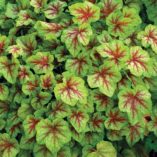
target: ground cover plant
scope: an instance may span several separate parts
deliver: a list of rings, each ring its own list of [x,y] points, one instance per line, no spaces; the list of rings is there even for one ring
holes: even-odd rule
[[[44,0],[0,0],[0,157],[155,157],[157,150],[157,0]]]

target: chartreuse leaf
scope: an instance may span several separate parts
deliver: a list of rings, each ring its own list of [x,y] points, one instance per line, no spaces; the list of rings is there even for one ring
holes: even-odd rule
[[[54,39],[55,39],[60,36],[62,28],[62,26],[58,23],[50,23],[42,21],[37,21],[35,25],[34,26],[35,30],[36,29],[38,33],[38,35],[47,40],[51,40],[50,41]]]
[[[8,3],[7,2],[5,15],[10,18],[15,19],[16,18],[19,11],[19,8],[17,4]]]
[[[113,62],[119,69],[125,66],[125,64],[124,64],[126,61],[128,57],[129,52],[128,47],[125,46],[122,41],[116,40],[112,40],[111,42],[107,43],[105,43],[97,47],[97,51],[99,52],[102,57],[109,57],[107,58],[111,61],[109,62]]]
[[[48,71],[52,71],[53,67],[52,63],[54,59],[53,55],[50,54],[50,52],[40,52],[36,53],[35,55],[33,55],[27,59],[27,62],[32,69],[38,74],[46,73]]]
[[[114,12],[107,17],[106,22],[108,26],[108,31],[111,32],[112,35],[116,37],[125,38],[129,36],[130,35],[132,34],[135,29],[135,27],[137,27],[141,22],[140,18],[138,14],[138,12],[135,12],[134,16],[132,17],[133,16],[126,16],[125,11],[123,14],[121,11],[118,11]],[[138,17],[138,19],[133,17],[137,17],[136,16]]]
[[[99,6],[98,8],[96,5],[95,5],[89,2],[85,1],[84,3],[76,3],[70,6],[69,7],[70,14],[74,16],[73,21],[75,22],[73,23],[82,24],[88,24],[92,22],[94,22],[98,20],[99,20],[100,12]]]
[[[44,145],[35,144],[35,147],[34,145],[33,151],[34,157],[44,157],[42,156],[47,157],[52,157],[53,155],[49,149]]]
[[[127,143],[130,145],[128,146],[132,146],[136,143],[141,139],[143,139],[144,135],[144,129],[145,131],[143,124],[138,122],[139,123],[132,124],[134,125],[128,124],[128,126],[124,128],[123,133],[125,135]]]
[[[34,7],[35,9],[35,11],[39,12],[37,11],[45,7],[47,3],[47,0],[30,0],[30,5]]]
[[[5,54],[8,44],[8,40],[6,36],[4,35],[0,35],[0,56]]]
[[[112,99],[102,93],[98,90],[93,90],[92,93],[93,101],[95,102],[96,106],[96,110],[99,112],[106,111],[110,110],[113,106],[113,102]]]
[[[27,151],[32,149],[34,146],[36,142],[36,141],[35,137],[32,137],[30,138],[26,136],[22,136],[21,140],[20,141],[20,148],[27,150]]]
[[[101,43],[102,44],[110,42],[112,39],[111,35],[106,31],[105,30],[101,33],[103,34],[98,35],[97,38],[100,44]]]
[[[44,12],[46,18],[50,19],[54,19],[60,16],[66,6],[66,3],[58,0],[54,0],[54,1],[49,3],[46,8]]]
[[[83,46],[89,45],[88,44],[90,40],[90,38],[92,34],[92,30],[90,26],[81,25],[81,26],[77,27],[79,26],[72,26],[67,29],[63,31],[61,38],[62,42],[64,42],[67,48],[71,54],[72,56],[76,56],[79,53]]]
[[[74,73],[79,76],[86,76],[89,70],[91,65],[91,61],[90,61],[88,56],[82,52],[83,53],[78,54],[78,56],[71,59],[68,59],[66,62],[66,66],[65,64],[66,70],[67,70],[73,73]]]
[[[104,124],[106,125],[104,126],[108,129],[115,130],[119,130],[126,126],[127,124],[127,117],[124,113],[120,112],[121,111],[117,108],[115,108],[111,109],[107,114],[106,113],[107,117]]]
[[[144,31],[139,32],[138,37],[141,41],[142,45],[147,48],[147,47],[151,46],[152,50],[156,53],[157,53],[157,26],[153,25],[149,24],[151,25],[148,25],[146,26]]]
[[[18,17],[16,21],[16,26],[19,27],[17,26],[22,26],[26,25],[26,26],[33,23],[34,22],[32,18],[33,18],[32,13],[30,10],[22,10],[18,13]]]
[[[1,57],[0,58],[0,72],[8,82],[13,84],[14,83],[16,82],[16,79],[18,75],[19,61],[17,59],[13,58],[11,60],[6,57],[7,56],[3,56]]]
[[[24,131],[26,136],[30,138],[34,136],[36,133],[36,126],[40,120],[39,119],[34,117],[35,116],[29,115],[31,116],[27,116],[23,123],[23,125]]]
[[[101,17],[104,18],[105,18],[111,14],[112,13],[116,11],[117,10],[121,9],[123,5],[123,1],[121,0],[101,0],[99,4],[101,13]]]
[[[149,62],[151,61],[149,56],[147,52],[140,47],[138,46],[133,46],[135,47],[130,47],[130,53],[129,53],[130,55],[127,61],[127,67],[133,75],[138,76],[145,75],[145,76],[149,75],[151,63]]]
[[[123,135],[122,130],[108,130],[107,133],[107,138],[111,141],[118,141],[122,140],[123,136],[122,138]]]
[[[67,72],[64,76],[63,81],[62,83],[56,84],[55,89],[54,87],[54,92],[57,99],[60,100],[61,100],[65,103],[72,106],[76,105],[77,102],[81,102],[79,103],[83,104],[87,103],[87,98],[88,92],[84,84],[84,80],[82,78],[74,76],[68,73]]]
[[[31,76],[30,80],[26,81],[22,86],[22,89],[23,93],[27,95],[31,95],[36,92],[40,89],[39,86],[39,82],[38,78],[32,77]]]
[[[29,67],[27,66],[20,66],[20,68],[18,72],[18,78],[22,84],[23,83],[24,83],[32,79],[33,77],[34,79],[34,76]]]
[[[96,148],[96,150],[94,150],[87,155],[87,157],[116,157],[117,155],[116,149],[113,147],[112,143],[111,143],[107,141],[99,141],[101,142],[97,143]]]
[[[90,87],[93,88],[99,88],[100,92],[101,92],[106,95],[110,97],[113,95],[116,88],[116,83],[121,79],[121,75],[117,68],[115,67],[114,67],[113,63],[111,63],[107,61],[105,63],[98,68],[94,69],[91,75],[88,75],[88,76],[87,80]]]
[[[9,46],[8,49],[7,49],[10,54],[12,54],[13,57],[17,58],[17,57],[22,55],[23,51],[22,52],[22,48],[17,45],[11,45],[13,46]]]
[[[101,113],[97,112],[95,112],[90,118],[89,122],[89,126],[91,131],[100,132],[102,132],[104,128],[104,122],[105,118]]]
[[[37,110],[39,109],[49,102],[51,98],[51,94],[49,92],[45,92],[39,91],[41,92],[36,93],[33,95],[32,96],[31,104],[34,109]]]
[[[77,132],[85,132],[86,130],[88,120],[89,122],[89,118],[88,114],[83,112],[84,111],[78,110],[73,110],[69,116],[69,120],[70,122]]]
[[[9,90],[7,86],[3,84],[0,84],[0,100],[6,100],[7,99],[9,94]]]
[[[59,151],[62,146],[67,143],[71,140],[71,135],[67,122],[61,119],[55,119],[52,121],[51,121],[48,119],[42,119],[37,125],[36,130],[37,128],[37,133],[36,138],[38,143],[41,144],[45,144],[48,149],[53,153]]]
[[[19,147],[18,143],[16,139],[10,137],[8,134],[4,133],[5,134],[0,134],[0,150],[2,157],[16,157],[16,155],[17,155],[19,151]]]
[[[151,119],[148,124],[148,130],[152,132],[154,132],[155,136],[157,136],[157,110],[156,105],[153,109],[152,116],[151,114]]]
[[[27,57],[31,55],[32,55],[33,51],[36,49],[37,43],[36,38],[35,40],[35,35],[31,34],[27,34],[29,35],[21,36],[18,38],[17,38],[16,42],[18,47],[22,49],[23,53],[22,57],[26,57],[25,56]]]
[[[56,102],[52,102],[52,109],[50,110],[49,117],[53,119],[54,118],[64,118],[68,116],[69,114],[70,116],[70,111],[71,111],[69,106],[64,103],[60,101],[54,101]]]
[[[122,112],[127,112],[129,118],[132,123],[138,122],[141,118],[141,117],[145,115],[149,115],[151,113],[152,105],[151,99],[151,95],[148,90],[144,87],[139,85],[132,89],[130,88],[125,88],[120,91],[118,95],[119,101],[119,107]]]
[[[52,89],[52,88],[54,85],[56,81],[55,80],[54,74],[50,71],[48,72],[44,75],[41,75],[40,78],[40,85],[42,89],[48,90]]]

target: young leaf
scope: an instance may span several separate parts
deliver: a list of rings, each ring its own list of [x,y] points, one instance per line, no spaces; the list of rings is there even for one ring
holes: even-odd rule
[[[145,31],[141,31],[138,35],[138,37],[141,41],[143,46],[147,48],[147,47],[151,46],[152,50],[156,53],[157,53],[157,27],[154,25],[150,25],[152,24],[148,25],[147,25],[145,29]]]
[[[0,57],[2,54],[3,56],[5,52],[8,45],[8,40],[6,36],[2,35],[0,35]]]
[[[72,111],[69,117],[69,120],[72,125],[75,129],[76,131],[80,133],[81,132],[85,132],[87,125],[87,121],[88,123],[89,118],[88,114],[83,112],[84,111],[79,110],[76,110]]]
[[[76,3],[70,6],[69,8],[70,14],[74,16],[73,21],[75,22],[73,23],[82,24],[88,24],[92,22],[94,22],[98,20],[100,15],[100,11],[99,7],[98,7],[95,5],[89,2],[85,1],[84,3]]]
[[[123,4],[122,0],[102,0],[104,1],[99,3],[100,8],[101,18],[105,18],[111,14],[112,13],[116,11],[117,10],[122,8]]]
[[[107,141],[99,141],[101,142],[97,143],[96,148],[96,150],[88,154],[87,157],[116,157],[117,155],[117,154],[116,150],[112,144],[113,143],[111,143]]]
[[[4,101],[5,100],[7,99],[9,94],[9,90],[7,86],[3,84],[0,84],[0,100]]]
[[[81,102],[79,103],[83,104],[87,103],[87,97],[88,93],[86,87],[84,85],[84,81],[79,77],[72,76],[72,75],[68,73],[63,79],[63,83],[60,83],[55,86],[54,91],[56,97],[59,101],[61,99],[63,102],[69,105],[74,106],[77,102]]]
[[[47,40],[51,40],[50,41],[54,39],[55,39],[60,36],[62,28],[62,26],[60,24],[56,23],[50,23],[42,21],[37,21],[34,27],[37,31],[38,33],[38,35]]]
[[[34,117],[35,116],[29,115],[31,116],[27,116],[23,123],[23,125],[24,131],[26,136],[30,138],[34,136],[35,136],[36,132],[36,126],[39,122],[40,120],[39,119]]]
[[[3,57],[0,57],[0,73],[3,74],[4,78],[10,83],[14,84],[16,81],[16,79],[18,75],[19,61],[17,59],[13,58],[10,60],[5,56],[1,56]]]
[[[0,134],[0,151],[2,156],[5,157],[16,157],[17,153],[18,155],[19,150],[19,146],[17,141],[15,140],[17,139],[10,138],[10,136],[8,134],[4,133],[5,134]]]
[[[119,130],[126,126],[127,122],[127,118],[125,114],[121,112],[120,111],[118,108],[114,108],[110,110],[107,114],[107,120],[106,118],[104,125],[105,123],[105,127],[108,129],[115,130]]]
[[[48,71],[52,71],[53,67],[52,63],[54,59],[54,57],[48,52],[40,52],[36,53],[35,55],[33,55],[27,59],[27,62],[32,69],[38,74],[46,73]]]
[[[106,61],[106,62],[94,71],[92,75],[88,75],[88,76],[87,80],[90,87],[93,88],[99,88],[100,92],[101,92],[106,95],[110,97],[113,95],[116,88],[116,83],[121,79],[121,75],[117,68],[112,64],[110,62]]]
[[[130,55],[128,60],[127,61],[127,66],[131,73],[136,76],[147,75],[150,69],[149,66],[151,66],[150,63],[150,59],[148,53],[142,49],[142,48],[138,46],[133,46],[135,47],[130,47]]]
[[[126,112],[127,112],[128,115],[130,120],[132,123],[136,122],[140,120],[141,116],[149,114],[151,112],[152,104],[151,99],[151,95],[148,90],[141,86],[137,86],[133,89],[129,88],[125,88],[120,91],[118,95],[119,101],[119,107],[121,111]]]
[[[111,63],[112,61],[120,70],[120,68],[125,66],[124,64],[126,61],[128,57],[128,53],[129,55],[128,50],[129,52],[128,47],[125,46],[122,41],[116,40],[112,40],[112,42],[106,43],[104,43],[104,44],[97,47],[97,52],[99,52],[102,57],[108,57]]]
[[[63,31],[61,38],[62,42],[64,42],[67,48],[71,54],[72,56],[76,56],[82,48],[82,44],[84,46],[88,45],[90,38],[92,34],[92,30],[90,26],[86,26],[82,25],[78,27],[74,26],[70,27],[70,28]]]
[[[47,119],[42,119],[38,124],[36,128],[37,128],[37,133],[36,138],[38,143],[41,144],[45,144],[48,149],[53,153],[59,151],[62,146],[67,143],[71,140],[71,135],[67,122],[61,119],[56,119],[52,121],[51,121]]]
[[[46,17],[46,18],[50,19],[54,19],[60,16],[66,6],[66,3],[58,0],[56,0],[54,1],[49,3],[46,8],[44,12],[44,13]]]

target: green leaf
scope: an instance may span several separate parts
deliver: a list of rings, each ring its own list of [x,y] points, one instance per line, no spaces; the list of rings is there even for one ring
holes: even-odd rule
[[[113,146],[112,143],[111,143],[107,141],[100,141],[96,146],[96,150],[88,154],[87,157],[116,157],[117,155],[116,150]]]
[[[139,121],[140,120],[142,116],[147,115],[151,113],[152,105],[151,99],[151,95],[147,89],[145,89],[145,87],[138,85],[140,86],[137,86],[133,89],[129,88],[125,88],[120,91],[118,95],[119,101],[119,107],[122,112],[127,112],[130,122],[134,123]]]
[[[62,146],[67,143],[71,140],[71,135],[67,122],[61,119],[56,119],[52,121],[51,121],[47,119],[44,119],[40,121],[37,126],[37,133],[36,138],[38,143],[41,144],[45,144],[48,149],[53,153],[59,151]]]
[[[60,24],[56,23],[50,23],[42,21],[37,21],[34,27],[37,31],[38,33],[38,35],[47,40],[51,40],[50,41],[54,39],[55,39],[60,36],[62,28],[62,26]]]
[[[85,132],[87,128],[87,122],[89,121],[89,117],[88,114],[83,112],[84,111],[78,110],[73,110],[69,116],[69,120],[72,125],[78,133],[83,132]]]
[[[120,112],[121,111],[117,108],[115,108],[111,109],[107,114],[106,113],[107,117],[104,124],[106,125],[104,126],[108,129],[115,130],[119,130],[126,126],[127,124],[127,117],[124,113]]]
[[[0,84],[0,100],[6,100],[7,99],[9,94],[9,90],[7,86],[3,84]]]
[[[16,81],[18,75],[19,61],[17,59],[13,58],[11,60],[6,57],[7,56],[3,56],[1,57],[0,58],[0,73],[3,74],[4,78],[10,83],[14,84]]]
[[[27,62],[32,69],[38,74],[46,73],[48,71],[52,71],[53,67],[52,63],[54,59],[53,55],[50,54],[50,52],[40,52],[36,53],[35,55],[33,55],[27,59]]]
[[[88,76],[87,80],[90,87],[93,88],[99,88],[100,92],[101,92],[106,95],[110,97],[113,95],[116,88],[116,83],[121,79],[121,75],[117,68],[111,63],[107,61],[105,63],[98,68],[95,68],[95,70],[93,70],[92,74]]]
[[[127,61],[127,67],[133,75],[137,76],[146,75],[144,76],[149,75],[150,69],[149,67],[151,66],[150,62],[150,58],[147,52],[142,49],[142,48],[138,46],[133,46],[135,47],[130,47],[130,55],[128,60]]]
[[[39,119],[34,117],[35,116],[29,115],[31,116],[27,116],[23,123],[23,125],[24,131],[26,136],[30,138],[34,136],[35,136],[36,132],[36,126],[39,122],[40,120]]]
[[[17,139],[10,138],[10,136],[8,134],[4,133],[5,134],[0,134],[0,152],[2,153],[2,157],[16,157],[17,153],[18,155],[19,150],[19,146],[17,141],[15,140]]]
[[[55,86],[54,91],[55,95],[58,100],[62,100],[65,103],[69,105],[74,106],[77,102],[81,102],[79,103],[83,104],[87,103],[87,97],[88,93],[86,88],[84,84],[84,80],[82,78],[73,76],[71,74],[67,73],[65,77],[64,75],[63,82],[64,83],[60,83]]]
[[[79,53],[83,46],[89,45],[88,44],[90,40],[90,38],[92,34],[92,30],[90,26],[88,25],[89,26],[83,25],[79,26],[80,27],[76,26],[72,26],[67,29],[63,31],[61,38],[61,41],[64,42],[67,48],[71,54],[72,56],[76,56],[78,53],[79,55]],[[67,39],[68,37],[68,41]]]
[[[74,16],[73,21],[75,22],[73,23],[82,24],[88,24],[96,21],[99,20],[100,12],[99,6],[98,8],[96,5],[95,5],[89,2],[85,1],[84,3],[76,3],[70,6],[69,7],[70,14]]]
[[[107,43],[102,43],[104,44],[97,47],[97,51],[99,52],[102,57],[107,57],[110,62],[112,62],[120,69],[126,65],[124,64],[128,58],[128,53],[129,55],[128,50],[129,52],[128,47],[125,46],[122,41],[116,40],[112,40],[111,42]]]

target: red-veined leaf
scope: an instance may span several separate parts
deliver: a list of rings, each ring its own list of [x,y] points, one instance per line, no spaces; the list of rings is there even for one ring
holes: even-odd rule
[[[13,58],[11,60],[9,59],[5,56],[1,57],[0,58],[0,73],[3,74],[4,77],[8,82],[13,84],[13,82],[14,84],[16,80],[18,75],[19,61],[17,59]]]
[[[127,117],[124,113],[120,112],[121,111],[117,108],[115,108],[111,109],[110,111],[108,111],[106,115],[107,115],[107,117],[105,121],[105,127],[108,129],[115,130],[119,130],[126,126],[127,122]]]
[[[40,52],[36,53],[35,55],[33,55],[27,59],[27,62],[32,69],[38,74],[46,73],[48,71],[52,71],[53,67],[52,63],[54,59],[53,55],[52,55],[48,52]]]
[[[151,95],[148,90],[141,86],[137,86],[133,89],[129,88],[125,88],[120,91],[118,95],[119,101],[119,107],[121,111],[126,112],[127,112],[128,116],[130,120],[130,122],[134,123],[141,119],[141,116],[145,115],[150,113],[152,105],[151,99]]]
[[[53,153],[59,151],[62,146],[67,143],[71,140],[71,134],[69,129],[68,124],[67,122],[61,119],[56,119],[52,121],[51,121],[47,119],[44,119],[40,121],[37,126],[37,133],[36,138],[38,143],[41,144],[45,144],[48,149]]]
[[[72,55],[75,56],[78,54],[82,47],[82,45],[84,46],[88,45],[90,38],[92,34],[92,30],[90,26],[86,26],[82,25],[78,27],[74,26],[71,27],[63,31],[61,38],[62,42],[64,42],[67,48]]]
[[[76,110],[72,111],[69,117],[69,120],[72,125],[76,130],[78,132],[85,132],[87,128],[87,123],[89,119],[89,118],[88,114],[80,110]]]
[[[77,102],[81,102],[79,103],[83,104],[87,103],[87,97],[88,93],[86,88],[84,84],[84,82],[80,77],[76,77],[70,74],[70,73],[66,73],[64,74],[63,83],[61,83],[57,84],[55,88],[54,87],[54,91],[56,98],[60,100],[60,99],[67,104],[74,106]]]
[[[99,7],[98,7],[95,5],[89,2],[85,1],[84,3],[76,3],[70,6],[69,9],[70,13],[75,16],[74,17],[73,19],[75,23],[80,24],[85,24],[97,21],[98,20],[100,15],[100,11]]]
[[[3,84],[0,84],[0,100],[4,100],[3,101],[7,99],[9,94],[9,90],[7,86]]]
[[[111,14],[113,12],[117,10],[122,8],[123,3],[122,0],[102,0],[104,1],[99,3],[101,15],[101,18],[105,18]]]
[[[121,75],[119,71],[114,65],[114,64],[109,63],[111,62],[106,61],[105,63],[98,68],[95,69],[92,73],[93,73],[92,75],[88,75],[88,83],[91,88],[99,88],[100,92],[101,92],[106,95],[110,97],[113,95],[116,88],[116,83],[121,79]]]

